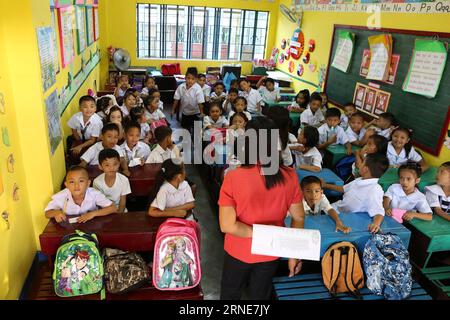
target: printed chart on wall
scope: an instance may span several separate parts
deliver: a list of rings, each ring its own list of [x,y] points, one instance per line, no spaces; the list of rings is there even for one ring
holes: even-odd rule
[[[53,36],[53,32],[51,27],[40,27],[36,29],[39,51],[41,70],[41,76],[43,87],[43,91],[45,92],[56,82],[56,78],[55,61],[57,58],[57,50],[54,46]]]
[[[77,34],[78,50],[78,54],[80,54],[85,50],[86,46],[86,31],[85,12],[84,7],[76,6],[75,5],[76,18]]]
[[[94,20],[94,32],[95,30],[94,38],[95,36],[94,40],[97,41],[99,38],[99,29],[100,29],[99,25],[99,21],[98,8],[96,7],[93,8]]]
[[[57,36],[56,19],[55,10],[51,10],[51,23],[52,33],[53,47],[55,48],[55,52],[56,52],[58,47],[57,44]],[[55,65],[55,71],[57,75],[60,71],[58,54],[56,54],[54,63]]]
[[[381,35],[369,36],[368,40],[370,48],[370,57],[371,55],[368,71],[366,77],[366,79],[385,81],[388,79],[390,63],[392,52],[392,36],[389,34],[383,34]]]
[[[45,101],[46,106],[46,110],[48,125],[49,138],[51,149],[51,154],[53,155],[55,151],[62,139],[61,127],[60,120],[60,116],[58,108],[58,100],[57,91],[55,90]]]
[[[350,65],[351,60],[353,53],[354,41],[355,37],[354,33],[346,31],[339,31],[338,39],[338,43],[335,55],[331,66],[343,72],[347,72]]]
[[[382,113],[387,112],[391,93],[357,82],[355,88],[353,102],[358,109],[366,113],[374,116],[378,116]]]
[[[447,57],[447,51],[443,43],[437,40],[430,40],[416,39],[410,67],[403,85],[403,90],[409,92],[422,95],[431,98],[435,97],[438,90],[439,86],[446,63]]]
[[[72,62],[75,56],[74,48],[73,29],[73,23],[74,25],[73,16],[73,10],[71,6],[60,8],[58,10],[58,18],[60,33],[60,42],[62,61],[62,67],[64,68]]]
[[[399,63],[400,61],[400,55],[398,54],[392,54],[390,62],[390,65],[387,80],[382,82],[384,82],[393,85],[395,82],[396,77]],[[369,68],[371,58],[371,54],[369,49],[365,49],[363,52],[362,63],[361,61],[360,71],[360,75],[365,78],[367,76]]]
[[[92,7],[86,7],[86,21],[87,29],[88,41],[88,45],[91,45],[94,41],[94,20]]]

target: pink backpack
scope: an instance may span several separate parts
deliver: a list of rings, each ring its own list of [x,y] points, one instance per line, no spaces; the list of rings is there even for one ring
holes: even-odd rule
[[[157,232],[154,251],[153,268],[153,285],[160,290],[183,290],[192,288],[196,286],[200,283],[201,275],[200,252],[200,230],[196,222],[178,218],[169,218],[160,226]]]

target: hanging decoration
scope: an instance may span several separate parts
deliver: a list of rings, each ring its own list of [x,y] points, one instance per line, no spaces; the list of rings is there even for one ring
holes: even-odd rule
[[[310,60],[310,54],[311,53],[307,52],[302,59],[303,63],[308,64]]]
[[[282,39],[281,42],[281,49],[284,49],[282,50],[286,49],[286,41],[287,43],[286,39]]]
[[[326,65],[322,65],[319,67],[318,74],[318,89],[317,89],[320,93],[322,90],[322,86],[324,83],[326,77],[326,73],[327,69]]]
[[[10,145],[10,141],[8,129],[7,127],[3,127],[2,130],[2,136],[3,144],[7,147],[11,146]]]
[[[289,66],[288,68],[290,73],[293,73],[295,69],[295,65],[293,61],[291,61],[289,62]]]
[[[286,52],[285,55],[285,60],[289,60],[291,56],[289,52]]]
[[[280,64],[284,64],[283,63],[285,59],[285,55],[284,52],[282,52],[279,57],[278,61]]]
[[[310,39],[308,43],[308,51],[310,52],[314,52],[315,48],[315,41],[314,39]]]
[[[304,72],[304,68],[302,64],[299,64],[297,68],[297,74],[298,76],[302,76]]]
[[[15,200],[16,202],[20,200],[19,191],[19,187],[16,182],[15,184],[14,182],[13,188],[13,192],[12,196],[14,202]]]
[[[7,171],[10,173],[14,173],[14,164],[15,162],[13,154],[10,154],[7,159]]]
[[[294,30],[293,35],[291,39],[289,50],[290,54],[293,59],[298,60],[301,56],[304,50],[304,35],[300,28],[298,28]]]
[[[312,60],[309,64],[308,66],[310,71],[311,72],[315,72],[317,68],[317,60]]]
[[[276,64],[278,57],[279,53],[279,49],[277,48],[273,48],[271,54],[269,61],[270,62],[274,65]]]

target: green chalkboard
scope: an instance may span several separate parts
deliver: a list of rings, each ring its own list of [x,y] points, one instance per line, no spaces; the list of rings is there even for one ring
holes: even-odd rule
[[[413,143],[423,150],[434,155],[438,155],[448,128],[450,116],[450,58],[447,58],[446,66],[440,84],[439,89],[435,97],[431,99],[423,96],[402,91],[402,85],[408,70],[413,51],[415,39],[419,38],[424,39],[438,37],[440,41],[450,43],[450,33],[444,33],[391,29],[384,29],[370,30],[364,27],[335,25],[333,34],[332,43],[325,86],[325,90],[331,102],[339,106],[352,101],[356,83],[359,82],[367,85],[370,82],[379,84],[381,90],[391,93],[388,111],[394,114],[399,124],[413,130]],[[400,54],[400,60],[394,85],[366,79],[359,74],[364,49],[369,49],[368,36],[377,35],[381,33],[388,33],[392,35],[393,41],[393,54]],[[338,41],[338,30],[345,30],[355,33],[355,41],[353,57],[348,72],[344,73],[331,66]]]

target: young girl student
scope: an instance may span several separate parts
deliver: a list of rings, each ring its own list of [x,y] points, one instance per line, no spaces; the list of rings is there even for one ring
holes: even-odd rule
[[[297,168],[304,170],[315,172],[321,171],[322,156],[316,147],[319,141],[319,133],[316,127],[308,126],[304,127],[299,136],[298,142],[302,145],[299,146],[291,147],[291,151],[292,150],[295,157],[295,163]]]
[[[161,109],[160,110],[158,105],[159,101],[158,97],[154,96],[149,96],[144,99],[144,101],[145,115],[149,123],[163,119],[165,119],[165,116]]]
[[[131,108],[130,117],[131,121],[139,123],[141,127],[140,138],[140,140],[147,144],[148,144],[151,138],[151,133],[149,124],[147,123],[147,119],[145,111],[146,110],[142,107],[136,107],[132,109]]]
[[[128,91],[127,91],[123,99],[123,105],[120,106],[120,108],[124,116],[129,116],[130,112],[131,109],[136,106],[137,102],[136,98],[133,93],[134,92]]]
[[[213,102],[210,104],[209,111],[209,115],[204,118],[204,124],[203,122],[204,128],[205,130],[213,128],[224,128],[228,127],[229,124],[227,119],[222,115],[223,111],[222,110],[221,103],[219,102]]]
[[[393,130],[391,137],[391,140],[388,144],[387,152],[387,156],[391,167],[397,167],[410,161],[418,162],[421,166],[423,171],[427,170],[428,166],[425,161],[422,157],[415,149],[412,145],[411,137],[413,132],[408,129],[400,127]]]
[[[222,107],[223,107],[224,114],[228,115],[233,109],[234,106],[237,98],[238,98],[238,90],[234,88],[231,88],[228,92],[228,94],[226,99],[224,102]]]
[[[309,104],[310,100],[310,95],[309,90],[305,89],[301,90],[301,92],[300,90],[295,98],[295,101],[288,108],[290,112],[296,112],[300,113],[306,110]]]
[[[141,94],[142,98],[144,98],[149,95],[150,90],[158,90],[158,86],[155,83],[155,81],[153,77],[147,75],[144,80],[143,85],[143,89],[141,90]]]
[[[420,178],[422,171],[419,164],[412,162],[408,162],[408,163],[401,165],[398,171],[399,182],[390,186],[384,195],[383,204],[385,211],[386,216],[393,216],[392,210],[395,209],[406,210],[402,217],[403,220],[409,221],[415,218],[422,220],[432,220],[432,211],[426,199],[425,195],[418,190],[416,186],[420,182]]]
[[[123,114],[121,110],[118,106],[113,106],[109,111],[109,112],[104,120],[105,124],[111,123],[115,123],[118,126],[119,130],[119,141],[122,141],[124,138],[124,129],[123,131],[124,126],[125,118],[124,120]]]
[[[185,218],[190,210],[192,210],[195,206],[195,200],[191,189],[187,181],[185,181],[185,173],[183,163],[175,164],[172,159],[168,159],[163,162],[160,170],[157,176],[154,190],[157,192],[155,199],[152,202],[149,209],[148,214],[153,217],[172,217]]]
[[[140,142],[141,130],[141,126],[139,123],[131,122],[126,125],[125,131],[125,142],[120,146],[123,151],[125,155],[125,159],[128,163],[128,167],[131,167],[139,165],[143,165],[149,156],[151,151],[149,145],[141,141]]]
[[[433,210],[435,214],[439,216],[448,221],[450,221],[450,161],[444,163],[439,167],[436,179],[436,184],[434,185],[425,187],[426,197],[428,202],[430,206]]]
[[[125,94],[126,90],[130,88],[129,80],[127,75],[121,75],[118,80],[117,86],[114,92],[114,96],[117,98],[115,99],[123,97]]]
[[[349,125],[345,132],[347,134],[348,140],[351,144],[357,146],[362,147],[367,143],[367,139],[369,135],[369,132],[366,136],[366,130],[364,127],[364,118],[362,112],[357,112],[352,114],[349,120]]]
[[[211,94],[210,98],[211,102],[218,102],[221,104],[224,102],[227,96],[225,92],[225,87],[223,83],[221,82],[215,82],[213,86],[213,91]]]
[[[377,153],[385,155],[387,150],[388,140],[383,136],[376,134],[372,134],[367,140],[367,142],[362,149],[355,150],[355,162],[352,166],[352,173],[355,179],[356,178],[360,177],[359,169],[363,165],[365,157],[369,154],[373,154]]]
[[[261,106],[262,98],[259,92],[251,87],[250,83],[249,81],[245,79],[241,79],[239,83],[241,89],[240,96],[244,97],[247,101],[247,110],[251,113],[249,114],[258,115],[261,113]]]
[[[247,100],[243,97],[237,97],[235,101],[234,107],[233,107],[231,112],[230,110],[228,117],[228,121],[230,122],[232,116],[236,113],[244,113],[249,121],[252,119],[251,113],[247,111]]]
[[[152,89],[150,90],[149,91],[149,97],[155,98],[157,99],[158,109],[160,109],[162,112],[164,109],[164,105],[162,101],[161,100],[161,96],[160,92],[156,89]]]

